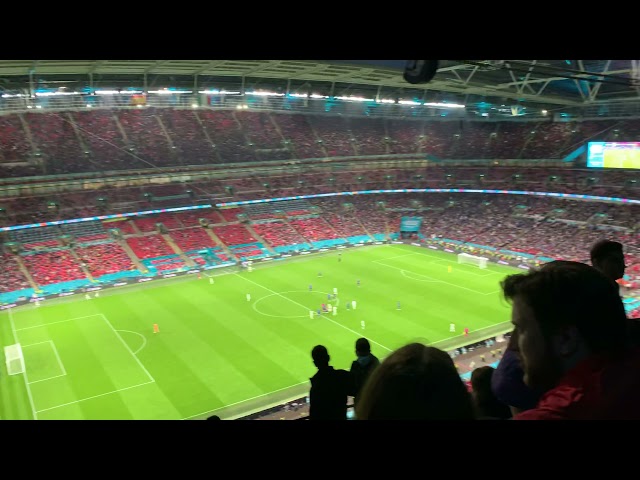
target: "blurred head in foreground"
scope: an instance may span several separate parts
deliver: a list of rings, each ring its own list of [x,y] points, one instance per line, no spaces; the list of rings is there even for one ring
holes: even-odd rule
[[[356,417],[360,420],[461,420],[474,419],[474,411],[471,397],[459,375],[451,358],[445,351],[419,343],[411,343],[400,348],[389,355],[371,375],[360,394],[360,399],[356,409]]]

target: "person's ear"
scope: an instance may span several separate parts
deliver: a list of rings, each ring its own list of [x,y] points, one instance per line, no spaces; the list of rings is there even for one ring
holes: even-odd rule
[[[576,327],[575,326],[571,326],[564,329],[557,334],[554,339],[554,346],[557,354],[562,358],[566,358],[572,356],[579,348],[581,341],[581,337]]]

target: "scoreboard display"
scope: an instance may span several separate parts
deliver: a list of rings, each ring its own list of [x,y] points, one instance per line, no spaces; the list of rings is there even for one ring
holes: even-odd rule
[[[587,167],[601,168],[640,169],[640,142],[589,142],[587,154]]]
[[[400,232],[419,232],[421,225],[422,221],[422,217],[416,217],[402,216],[401,221]]]

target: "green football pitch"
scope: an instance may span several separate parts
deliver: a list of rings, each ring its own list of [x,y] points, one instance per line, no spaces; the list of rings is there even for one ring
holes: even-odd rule
[[[222,418],[236,418],[306,395],[315,368],[309,352],[317,343],[327,346],[333,367],[348,369],[355,356],[354,341],[363,335],[371,341],[373,353],[381,357],[409,342],[422,341],[447,350],[509,330],[510,309],[499,293],[499,281],[517,269],[491,264],[486,269],[458,264],[455,255],[408,245],[376,245],[342,250],[340,262],[337,251],[296,257],[282,261],[262,262],[251,271],[210,271],[199,280],[195,275],[106,290],[96,298],[77,295],[0,312],[0,345],[21,344],[26,368],[25,374],[7,375],[3,352],[0,380],[0,419],[198,419],[216,413]],[[337,288],[337,312],[310,318],[310,310],[317,310]],[[345,308],[354,300],[357,308]],[[468,337],[462,336],[465,328],[470,330]]]

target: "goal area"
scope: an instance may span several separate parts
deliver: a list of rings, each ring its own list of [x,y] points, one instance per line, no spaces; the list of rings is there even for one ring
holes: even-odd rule
[[[488,259],[484,257],[476,256],[464,253],[460,253],[457,257],[458,257],[458,264],[469,264],[477,266],[482,269],[486,269],[487,265]]]

